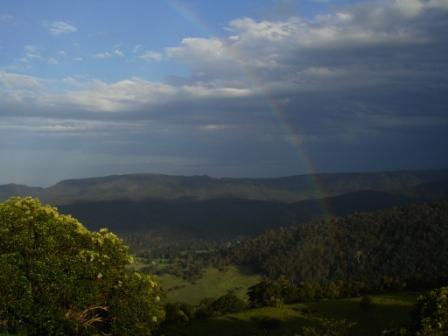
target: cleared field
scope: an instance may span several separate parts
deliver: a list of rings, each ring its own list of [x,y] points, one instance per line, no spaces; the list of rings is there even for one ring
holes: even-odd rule
[[[206,320],[197,320],[188,325],[173,327],[165,331],[165,336],[174,335],[199,336],[203,335],[226,336],[267,335],[300,335],[300,331],[303,326],[311,326],[319,323],[318,318],[324,317],[326,318],[345,319],[352,322],[356,322],[356,326],[352,330],[352,335],[364,335],[368,336],[381,335],[382,331],[391,327],[402,321],[408,321],[410,312],[417,297],[417,293],[401,293],[397,294],[374,296],[372,309],[367,312],[361,310],[359,304],[360,298],[337,300],[329,300],[306,304],[287,305],[279,308],[266,308],[254,309],[235,314],[231,314]],[[268,331],[261,329],[259,321],[264,318],[277,319],[281,321],[277,327]]]
[[[208,297],[215,298],[222,296],[231,291],[242,298],[246,297],[247,288],[261,281],[261,276],[252,273],[246,269],[233,266],[229,266],[222,271],[215,268],[207,268],[201,278],[193,283],[168,274],[157,277],[166,294],[165,302],[183,302],[191,304],[197,304],[204,298]]]

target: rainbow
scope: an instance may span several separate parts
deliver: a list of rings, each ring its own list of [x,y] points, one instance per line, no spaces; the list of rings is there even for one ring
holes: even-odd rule
[[[325,200],[326,194],[319,178],[318,172],[310,156],[307,152],[300,132],[288,119],[287,115],[283,111],[278,101],[271,93],[264,89],[263,90],[263,95],[268,105],[283,127],[288,133],[292,139],[291,143],[298,152],[299,156],[312,180],[316,194],[316,198],[322,199],[321,206],[323,211],[326,216],[331,217],[330,205]],[[205,20],[200,17],[190,9],[176,0],[165,0],[165,3],[175,12],[184,19],[200,29],[205,35],[211,38],[216,36]],[[231,57],[233,57],[237,63],[242,64],[242,68],[247,78],[258,87],[264,87],[261,85],[256,85],[261,83],[261,81],[257,79],[256,74],[249,68],[244,66],[244,62],[240,62],[241,58],[233,51]]]

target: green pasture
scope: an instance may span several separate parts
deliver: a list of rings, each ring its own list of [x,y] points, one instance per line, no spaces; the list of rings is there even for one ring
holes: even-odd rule
[[[409,321],[409,315],[418,295],[414,293],[401,293],[394,294],[373,296],[373,305],[371,311],[364,311],[360,309],[360,298],[333,300],[326,300],[313,303],[288,305],[280,307],[273,307],[248,310],[240,313],[226,315],[205,320],[196,320],[187,325],[173,326],[164,332],[166,336],[174,335],[183,336],[206,336],[210,335],[219,336],[279,335],[286,336],[299,336],[301,328],[305,326],[314,326],[319,323],[319,318],[345,319],[357,324],[352,330],[352,335],[359,335],[366,336],[381,335],[383,330],[389,329],[401,322]],[[265,330],[260,325],[260,320],[268,318],[280,320],[279,326],[272,330]]]
[[[229,292],[231,292],[243,298],[246,298],[247,288],[261,281],[261,277],[244,268],[234,266],[230,266],[221,271],[216,268],[207,268],[202,277],[198,280],[191,282],[169,274],[162,275],[157,277],[166,295],[165,302],[183,302],[191,304],[197,304],[204,298],[208,297],[213,298],[217,298]]]

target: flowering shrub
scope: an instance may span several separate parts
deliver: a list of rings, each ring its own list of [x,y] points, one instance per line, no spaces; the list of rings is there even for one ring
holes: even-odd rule
[[[130,271],[125,267],[133,261],[126,245],[117,236],[105,229],[92,233],[71,216],[62,215],[53,207],[43,205],[36,199],[14,197],[0,205],[0,331],[15,332],[23,332],[29,335],[78,335],[101,334],[124,335],[149,335],[164,317],[164,312],[159,302],[160,289],[158,285],[150,276]]]

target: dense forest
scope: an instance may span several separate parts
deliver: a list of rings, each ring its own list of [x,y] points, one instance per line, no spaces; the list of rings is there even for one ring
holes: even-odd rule
[[[448,202],[430,203],[399,207],[367,213],[359,213],[344,217],[271,230],[257,237],[243,241],[232,248],[222,252],[226,257],[239,264],[248,265],[271,278],[284,276],[296,283],[307,281],[320,282],[341,280],[347,282],[362,281],[375,285],[389,282],[404,286],[408,283],[422,284],[446,279],[448,272],[448,246],[446,242],[448,238]]]

